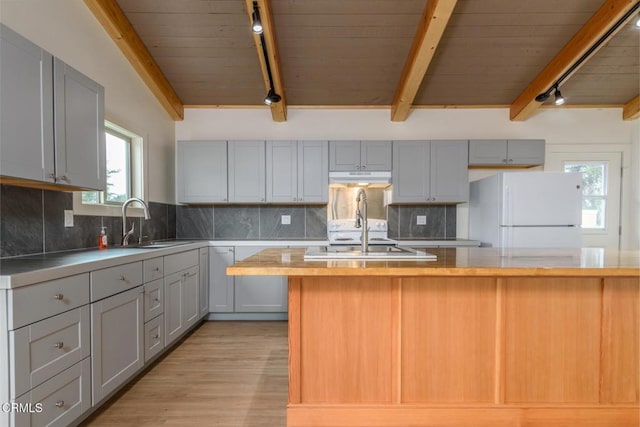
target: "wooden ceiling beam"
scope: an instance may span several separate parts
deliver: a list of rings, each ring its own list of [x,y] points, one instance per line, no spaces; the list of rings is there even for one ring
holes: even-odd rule
[[[418,90],[422,82],[455,7],[457,0],[427,0],[427,2],[408,57],[403,70],[402,76],[396,90],[391,108],[391,121],[406,121]]]
[[[125,15],[115,0],[83,0],[117,45],[173,120],[179,121],[184,119],[184,105],[149,52]]]
[[[515,121],[525,121],[543,104],[535,100],[537,95],[545,92],[580,58],[619,20],[637,4],[639,0],[607,0],[586,23],[534,79],[515,100],[510,107],[510,120]],[[596,49],[591,53],[591,57],[600,49]],[[571,74],[575,72],[581,67],[577,67]],[[603,43],[600,48],[607,44]],[[622,24],[619,29],[623,28]]]
[[[640,95],[627,102],[623,107],[623,120],[632,120],[640,118]]]
[[[266,45],[267,54],[273,81],[272,81],[275,92],[281,96],[281,101],[271,104],[270,108],[273,120],[277,122],[284,122],[287,118],[287,106],[276,40],[275,35],[275,28],[269,3],[269,0],[245,0],[247,12],[249,17],[249,25],[246,31],[251,31],[253,6],[254,1],[257,3],[261,21],[263,28],[263,34]],[[261,39],[260,35],[253,33],[254,42],[256,47],[265,86],[265,97],[270,89],[270,84],[263,52]]]

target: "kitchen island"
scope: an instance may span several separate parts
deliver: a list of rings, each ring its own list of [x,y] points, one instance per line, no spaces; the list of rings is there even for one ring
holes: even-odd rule
[[[286,424],[290,427],[371,426],[492,427],[640,426],[640,253],[595,249],[502,250],[491,248],[432,249],[437,261],[303,261],[304,249],[268,249],[228,268],[229,275],[289,275],[289,399]]]

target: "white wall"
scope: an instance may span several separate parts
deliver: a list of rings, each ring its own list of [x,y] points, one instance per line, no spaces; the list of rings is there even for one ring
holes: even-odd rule
[[[175,203],[174,176],[174,122],[164,110],[82,0],[0,0],[0,21],[17,32],[99,83],[105,87],[105,110],[107,119],[143,137],[145,141],[145,197],[153,202]]]
[[[640,158],[638,146],[638,122],[623,122],[621,109],[542,109],[526,122],[510,122],[508,109],[418,109],[413,111],[406,122],[391,123],[389,110],[383,109],[356,110],[344,109],[313,110],[309,109],[289,109],[287,122],[281,123],[273,122],[269,110],[262,108],[252,109],[186,109],[184,122],[176,122],[176,140],[226,139],[230,140],[249,139],[440,139],[541,138],[546,140],[548,150],[554,145],[580,144],[587,150],[602,150],[603,145],[627,154],[623,161],[625,169],[629,171],[623,183],[622,224],[625,231],[622,241],[622,248],[640,248],[638,237],[640,204],[638,177]],[[466,205],[458,205],[458,237],[468,237],[468,214]],[[497,171],[471,170],[469,179],[474,180]]]

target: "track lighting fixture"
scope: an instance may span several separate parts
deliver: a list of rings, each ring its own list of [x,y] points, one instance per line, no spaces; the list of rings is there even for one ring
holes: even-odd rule
[[[640,8],[640,1],[626,13],[604,34],[573,64],[558,78],[548,90],[539,94],[534,98],[538,102],[545,102],[551,95],[552,91],[555,92],[554,105],[561,105],[565,103],[566,99],[561,94],[558,88],[561,84],[567,78],[604,43],[623,25],[628,22],[631,18]],[[633,18],[635,27],[640,28],[640,13],[637,18]]]
[[[554,104],[556,105],[560,105],[564,104],[566,100],[562,95],[558,88],[556,86],[555,91],[555,95]]]
[[[257,2],[253,2],[252,23],[252,31],[256,34],[262,34],[263,30],[263,27],[260,18]]]
[[[270,88],[267,95],[264,100],[264,103],[269,106],[273,104],[281,101],[282,97],[275,91],[271,69],[262,25],[260,19],[258,4],[254,0],[253,4],[252,21],[252,30],[255,34],[259,35],[261,47],[269,82]]]

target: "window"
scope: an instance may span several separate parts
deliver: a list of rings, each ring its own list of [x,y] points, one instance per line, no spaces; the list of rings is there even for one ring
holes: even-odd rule
[[[130,197],[138,197],[143,198],[142,189],[142,152],[143,142],[142,138],[127,130],[105,120],[106,172],[107,189],[102,192],[94,191],[74,193],[74,210],[77,214],[114,216],[119,214],[120,205]],[[134,208],[132,213],[136,215]]]
[[[120,133],[108,127],[105,132],[106,140],[106,170],[107,188],[105,192],[83,192],[82,197],[82,203],[89,204],[120,204],[130,198],[132,193],[131,188],[131,174],[132,142],[131,138]]]
[[[578,172],[582,174],[582,192],[583,196],[582,207],[582,228],[604,230],[606,222],[605,216],[607,199],[607,170],[608,166],[606,162],[564,162],[564,172]]]

